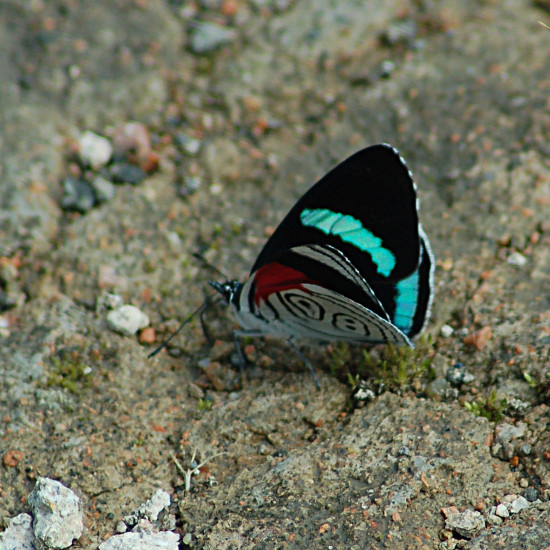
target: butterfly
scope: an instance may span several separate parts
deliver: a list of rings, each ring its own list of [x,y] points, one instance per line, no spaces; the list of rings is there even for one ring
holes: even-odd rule
[[[234,332],[240,359],[244,362],[237,337],[271,335],[284,338],[298,351],[293,340],[341,341],[363,344],[388,343],[413,346],[413,338],[423,330],[429,317],[433,296],[435,262],[429,240],[419,222],[416,189],[411,173],[397,150],[388,144],[378,144],[361,150],[337,165],[302,196],[283,220],[262,249],[244,283],[234,280],[209,283],[233,309],[242,330]],[[311,365],[300,355],[312,371]]]

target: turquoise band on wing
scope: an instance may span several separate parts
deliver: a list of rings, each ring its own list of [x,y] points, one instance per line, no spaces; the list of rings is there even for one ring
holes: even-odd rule
[[[400,281],[396,285],[395,308],[393,316],[393,323],[402,331],[406,334],[411,330],[418,303],[419,269],[417,269],[408,277]]]
[[[376,265],[378,273],[386,277],[390,275],[396,264],[396,259],[394,254],[389,249],[382,247],[382,239],[378,237],[364,227],[360,221],[350,215],[346,215],[333,212],[327,209],[304,209],[300,215],[301,223],[305,226],[313,227],[320,230],[327,235],[334,235],[364,251],[370,255],[373,262]]]

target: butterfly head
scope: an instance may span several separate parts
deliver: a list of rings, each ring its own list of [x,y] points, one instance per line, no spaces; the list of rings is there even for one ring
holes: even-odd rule
[[[227,305],[232,304],[237,302],[239,298],[243,284],[238,281],[234,280],[223,282],[209,281],[209,283],[223,298]]]

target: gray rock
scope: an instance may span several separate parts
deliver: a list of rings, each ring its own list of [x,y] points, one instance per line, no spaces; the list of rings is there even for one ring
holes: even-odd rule
[[[135,532],[112,536],[107,540],[99,545],[99,550],[178,550],[179,544],[179,535],[175,533],[165,531],[160,533],[142,532]]]
[[[95,197],[97,203],[107,202],[111,200],[114,196],[116,191],[115,185],[104,177],[97,175],[91,182],[91,186],[93,190]]]
[[[143,181],[147,175],[143,169],[136,165],[125,162],[119,162],[110,166],[109,173],[115,183],[127,183],[135,186]]]
[[[500,525],[503,523],[503,519],[497,515],[496,514],[496,508],[497,507],[493,506],[488,514],[486,519],[488,524],[491,525]]]
[[[159,489],[154,493],[152,497],[139,507],[140,508],[124,518],[125,523],[130,526],[133,526],[137,524],[139,520],[143,518],[153,522],[157,520],[158,516],[163,509],[169,507],[171,502],[170,496],[166,491]]]
[[[110,328],[116,332],[129,336],[134,335],[139,330],[149,325],[149,317],[138,308],[132,305],[124,305],[112,311],[107,316],[107,322]]]
[[[73,541],[81,536],[83,529],[83,516],[80,506],[79,498],[74,492],[55,480],[39,477],[34,489],[29,496],[28,501],[34,516],[33,529],[37,544],[37,549],[46,548],[63,549],[69,547]]]
[[[535,502],[539,497],[539,491],[533,487],[529,487],[525,490],[524,495],[525,499],[529,502]]]
[[[480,512],[467,509],[465,511],[450,515],[446,520],[445,524],[446,528],[451,530],[464,538],[471,539],[481,531],[485,526],[485,520]]]
[[[193,52],[200,54],[210,52],[223,45],[233,41],[237,35],[235,30],[210,22],[199,22],[194,27],[191,34],[190,47]]]
[[[512,443],[513,440],[523,437],[525,433],[526,427],[524,423],[520,423],[516,426],[506,423],[501,423],[495,427],[495,442],[491,449],[493,455],[503,459],[508,460],[514,455],[514,447]]]
[[[454,389],[451,386],[448,380],[442,377],[438,377],[427,385],[426,392],[429,397],[439,400],[446,398]]]
[[[90,210],[95,205],[95,196],[91,185],[86,181],[70,177],[67,177],[63,182],[63,196],[61,200],[61,207],[66,210],[74,210],[84,213]]]
[[[32,528],[32,519],[30,515],[26,514],[20,514],[9,520],[7,529],[2,533],[0,533],[0,550],[35,550],[34,542],[35,540]]]

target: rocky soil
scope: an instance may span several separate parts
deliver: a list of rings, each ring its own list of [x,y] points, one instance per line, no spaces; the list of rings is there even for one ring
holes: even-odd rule
[[[111,536],[137,527],[125,519],[162,489],[172,503],[142,529],[177,532],[181,548],[427,548],[547,548],[550,540],[550,93],[549,45],[550,5],[543,1],[271,0],[95,0],[3,0],[0,7],[0,529],[32,512],[28,497],[41,477],[57,480],[79,496],[85,530],[72,547],[94,549]],[[197,252],[229,276],[243,280],[265,240],[298,197],[333,165],[364,146],[389,142],[400,150],[415,175],[421,201],[421,217],[437,258],[435,302],[428,331],[414,352],[374,349],[366,359],[362,350],[338,345],[303,347],[320,376],[320,392],[294,352],[277,340],[246,342],[247,376],[239,385],[231,337],[235,324],[229,312],[215,305],[204,314],[205,333],[196,317],[165,350],[150,360],[146,356],[209,296],[207,280],[220,277],[192,255]],[[112,317],[123,304],[139,308],[133,330]],[[29,528],[28,515],[15,522]]]

